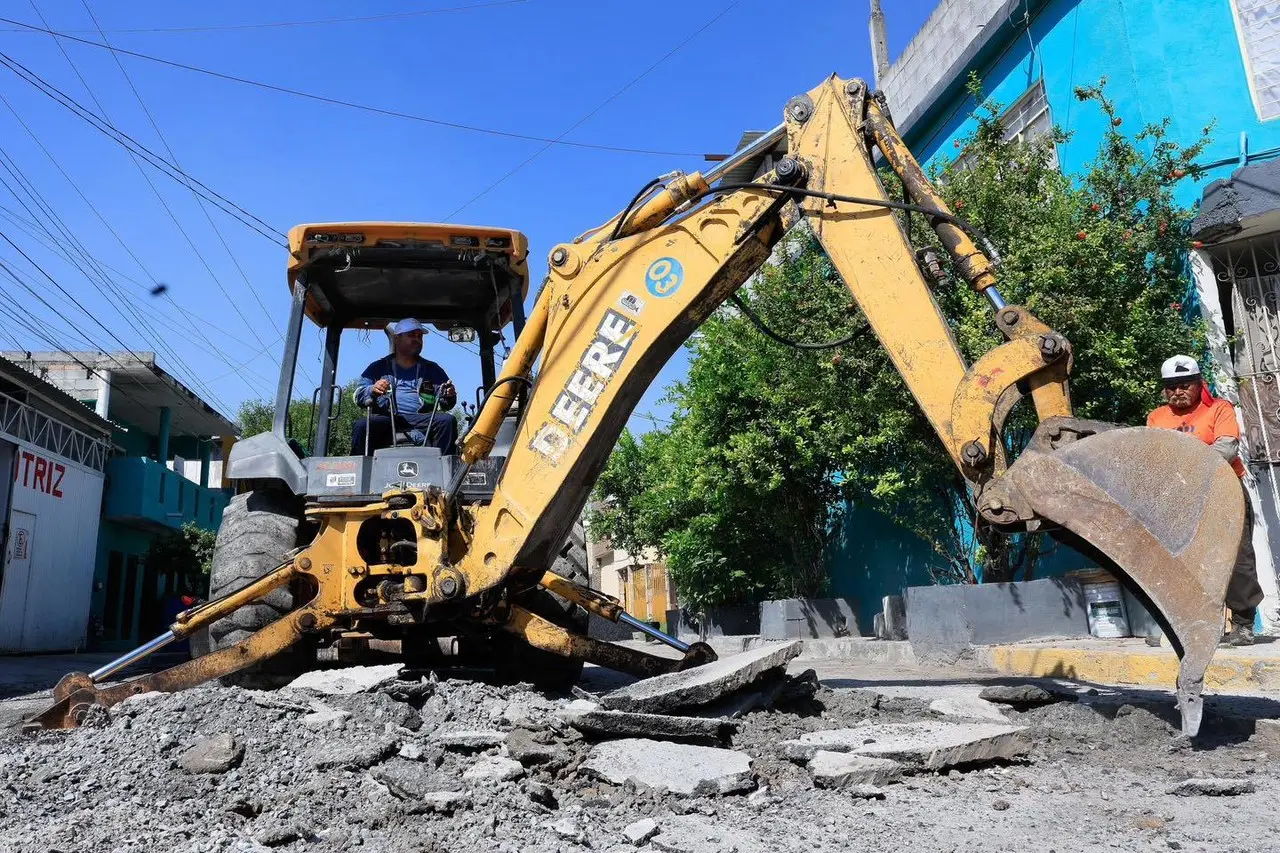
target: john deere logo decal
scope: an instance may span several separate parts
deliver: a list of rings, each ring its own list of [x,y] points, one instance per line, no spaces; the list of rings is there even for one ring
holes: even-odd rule
[[[399,463],[398,470],[398,476],[404,479],[412,479],[418,477],[419,469],[417,462],[407,461]]]

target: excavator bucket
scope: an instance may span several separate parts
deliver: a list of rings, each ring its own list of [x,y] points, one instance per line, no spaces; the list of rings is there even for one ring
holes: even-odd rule
[[[1047,418],[1026,450],[981,499],[986,505],[999,494],[1021,501],[1038,517],[1069,531],[1109,561],[1129,587],[1148,602],[1180,658],[1177,696],[1184,734],[1197,734],[1202,716],[1201,690],[1208,665],[1223,632],[1225,592],[1241,539],[1245,515],[1244,493],[1236,474],[1218,453],[1191,436],[1174,431],[1124,427],[1066,418]]]

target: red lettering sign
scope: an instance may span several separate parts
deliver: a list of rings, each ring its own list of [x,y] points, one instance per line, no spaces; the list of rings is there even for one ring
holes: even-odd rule
[[[65,465],[23,449],[15,461],[14,472],[14,482],[59,498],[63,497],[61,485],[67,469]]]

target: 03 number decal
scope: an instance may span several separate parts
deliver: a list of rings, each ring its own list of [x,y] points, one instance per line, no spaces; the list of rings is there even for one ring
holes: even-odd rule
[[[663,298],[670,296],[677,291],[683,280],[683,269],[681,264],[677,259],[670,257],[662,257],[651,263],[646,272],[646,287],[649,293],[656,297]]]

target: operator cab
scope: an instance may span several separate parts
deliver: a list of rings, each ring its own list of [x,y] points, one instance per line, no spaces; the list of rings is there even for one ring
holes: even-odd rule
[[[356,404],[341,395],[341,376],[357,376],[365,367],[367,352],[338,372],[340,344],[344,330],[370,330],[379,343],[391,323],[410,316],[453,341],[478,350],[481,384],[475,391],[476,406],[496,379],[495,350],[508,323],[518,336],[524,324],[524,300],[528,293],[527,240],[522,233],[508,229],[440,224],[390,223],[336,223],[300,225],[290,230],[288,277],[292,303],[271,431],[236,443],[229,457],[228,478],[251,486],[262,480],[281,481],[293,493],[318,503],[358,503],[376,498],[391,487],[447,486],[462,466],[457,456],[442,456],[437,448],[397,444],[365,455],[347,455],[351,449],[332,440],[332,424],[344,407]],[[288,420],[304,318],[326,331],[320,385],[311,392],[315,417],[308,429],[310,455],[288,437]],[[493,454],[468,470],[460,492],[465,500],[488,501],[514,435],[519,411],[514,409],[499,434]],[[454,377],[464,413],[469,390],[463,377]],[[459,432],[470,425],[465,414]]]

